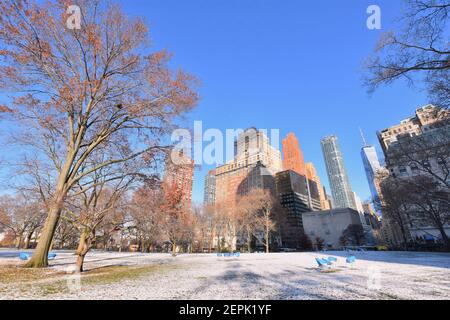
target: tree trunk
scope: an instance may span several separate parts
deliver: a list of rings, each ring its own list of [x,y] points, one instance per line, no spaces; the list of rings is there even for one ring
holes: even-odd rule
[[[177,256],[176,255],[176,249],[177,245],[176,247],[176,241],[173,241],[172,254],[173,257]]]
[[[17,238],[16,236],[15,247],[18,249],[20,249],[22,244],[23,236],[21,233]]]
[[[248,253],[251,253],[251,235],[250,231],[247,230],[247,243]]]
[[[35,231],[35,229],[32,229],[27,235],[25,242],[23,247],[25,248],[23,249],[29,249],[31,240],[33,235]]]
[[[29,247],[30,239],[30,235],[28,235],[25,240],[25,242],[23,246],[24,249],[28,249]]]
[[[64,236],[61,236],[59,240],[60,240],[58,247],[58,249],[62,250],[64,248],[65,238]]]
[[[402,222],[400,224],[400,229],[402,234],[403,242],[403,246],[405,251],[407,251],[408,247],[407,245],[408,243],[406,234],[406,230]]]
[[[79,243],[76,253],[77,257],[76,267],[78,272],[83,272],[83,266],[85,257],[90,248],[89,232],[85,230],[81,232]]]
[[[439,222],[438,228],[441,234],[443,242],[444,242],[444,246],[445,246],[447,251],[450,251],[450,240],[446,233],[444,228],[442,224],[440,223]]]
[[[76,271],[81,273],[82,271],[83,273],[83,268],[85,256],[86,255],[80,254],[77,255],[76,267]]]
[[[265,236],[266,253],[269,253],[269,229],[266,225],[266,229]]]
[[[26,268],[40,268],[48,266],[48,256],[59,221],[66,197],[69,190],[67,180],[70,173],[73,162],[77,152],[75,149],[69,148],[63,168],[59,174],[54,195],[52,201],[45,223],[38,241],[38,244],[32,257],[25,265]],[[81,137],[84,133],[84,129],[80,129]]]
[[[49,213],[47,217],[39,239],[38,244],[34,253],[32,257],[25,265],[26,268],[40,268],[48,266],[48,255],[52,242],[54,234],[58,225],[58,224],[63,206],[63,201],[65,197],[65,192],[64,194],[60,192],[58,199],[50,209]]]

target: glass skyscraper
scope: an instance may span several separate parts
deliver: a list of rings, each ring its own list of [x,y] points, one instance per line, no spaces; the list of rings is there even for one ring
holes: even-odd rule
[[[332,195],[336,208],[351,208],[357,210],[353,194],[347,174],[344,164],[343,157],[339,146],[337,137],[333,135],[324,138],[321,140],[321,144],[332,194]]]
[[[374,146],[365,145],[361,150],[361,155],[366,174],[375,210],[379,213],[381,213],[380,197],[377,189],[376,176],[377,171],[381,170],[382,168],[379,161],[376,151]]]

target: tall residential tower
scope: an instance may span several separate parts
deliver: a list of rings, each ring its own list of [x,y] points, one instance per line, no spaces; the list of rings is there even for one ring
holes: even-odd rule
[[[333,135],[321,139],[321,144],[325,162],[334,204],[338,208],[346,208],[348,207],[357,210],[353,194],[347,174],[344,164],[343,157],[339,146],[337,137]]]

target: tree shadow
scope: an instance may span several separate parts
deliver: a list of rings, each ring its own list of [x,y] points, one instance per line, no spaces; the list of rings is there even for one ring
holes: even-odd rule
[[[319,252],[320,255],[346,258],[353,255],[357,260],[380,262],[396,264],[402,264],[422,266],[444,268],[450,268],[450,253],[422,252],[391,251],[369,251],[363,252],[355,251],[351,252],[343,251],[331,251],[327,252]]]
[[[239,264],[229,264],[226,269],[221,275],[209,278],[206,282],[195,289],[196,293],[202,292],[206,293],[211,290],[214,291],[214,286],[218,285],[223,287],[223,282],[229,283],[229,290],[239,290],[241,296],[243,295],[250,299],[259,299],[255,291],[263,291],[262,295],[268,295],[268,299],[279,300],[304,299],[322,300],[327,299],[339,299],[333,291],[334,290],[340,290],[340,297],[347,296],[351,299],[357,297],[367,298],[372,297],[357,283],[364,280],[357,275],[353,275],[325,274],[320,273],[317,269],[303,268],[277,270],[273,272],[261,274]],[[333,288],[331,291],[326,288]],[[268,288],[269,292],[264,292]],[[220,299],[224,297],[217,297]]]

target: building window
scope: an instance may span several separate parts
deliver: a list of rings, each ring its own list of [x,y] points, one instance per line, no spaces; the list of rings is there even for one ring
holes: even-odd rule
[[[407,169],[404,167],[400,167],[399,169],[400,175],[404,176],[407,175]]]

